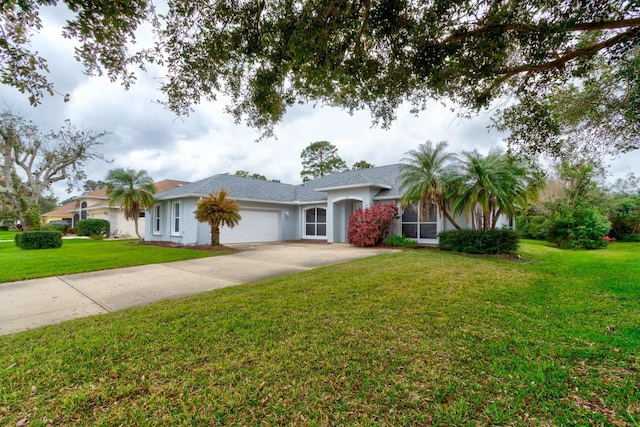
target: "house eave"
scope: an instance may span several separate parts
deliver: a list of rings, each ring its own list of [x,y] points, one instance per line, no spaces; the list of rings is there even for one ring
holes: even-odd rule
[[[326,200],[301,201],[295,200],[292,201],[288,200],[276,200],[244,198],[232,197],[234,201],[241,202],[262,203],[288,205],[292,206],[314,204],[326,204]],[[189,193],[175,196],[157,198],[156,200],[160,201],[181,199],[192,198],[199,199],[207,196],[207,194]]]
[[[399,195],[386,195],[388,196],[373,197],[373,200],[377,201],[396,200],[400,199],[402,197]]]

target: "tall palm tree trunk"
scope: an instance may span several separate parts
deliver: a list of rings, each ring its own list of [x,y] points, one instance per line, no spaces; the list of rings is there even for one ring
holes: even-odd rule
[[[216,246],[220,245],[220,230],[219,226],[212,224],[211,225],[211,244],[212,246]]]
[[[144,239],[140,236],[138,228],[138,216],[136,216],[133,218],[134,224],[135,232],[139,240],[141,241]]]
[[[441,212],[455,229],[461,229],[461,228],[447,210],[445,206],[441,205],[440,206],[440,210]]]

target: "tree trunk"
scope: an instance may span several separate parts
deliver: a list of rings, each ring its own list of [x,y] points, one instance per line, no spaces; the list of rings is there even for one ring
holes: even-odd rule
[[[212,224],[211,227],[211,245],[214,246],[219,246],[220,244],[220,227]]]
[[[442,213],[450,223],[455,228],[459,230],[461,228],[444,207],[441,206],[440,209]]]
[[[143,239],[140,235],[138,229],[138,216],[134,216],[133,221],[134,219],[134,222],[135,232],[139,240],[142,241]]]
[[[493,213],[493,216],[491,225],[491,229],[494,230],[495,230],[497,223],[498,219],[502,212],[501,209],[499,209]]]

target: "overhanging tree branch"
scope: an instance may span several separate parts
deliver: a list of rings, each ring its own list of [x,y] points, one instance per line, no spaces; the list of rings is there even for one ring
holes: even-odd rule
[[[551,30],[554,28],[549,26],[544,27],[536,25],[506,23],[508,24],[492,24],[483,26],[473,30],[456,33],[442,40],[442,44],[447,44],[494,32],[515,32],[525,34],[543,33]],[[589,31],[617,29],[633,27],[640,27],[640,18],[631,18],[622,20],[606,21],[583,22],[574,24],[569,28],[560,30],[560,26],[556,26],[556,32],[567,31],[571,32],[578,31]]]
[[[497,79],[486,89],[481,94],[487,96],[509,79],[521,73],[534,72],[542,72],[558,68],[576,58],[588,56],[616,45],[626,38],[632,38],[640,35],[640,28],[634,28],[619,34],[601,42],[584,48],[574,50],[566,53],[562,56],[554,60],[540,64],[529,64],[498,71],[498,74],[503,74],[503,76]]]

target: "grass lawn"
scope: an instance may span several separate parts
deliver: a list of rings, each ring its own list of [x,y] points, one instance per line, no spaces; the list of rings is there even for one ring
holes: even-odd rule
[[[16,232],[14,231],[0,231],[0,241],[5,240],[9,240],[13,241],[15,237]]]
[[[15,242],[0,242],[0,282],[14,281],[26,279],[91,271],[181,260],[227,254],[231,251],[212,252],[174,248],[165,248],[136,244],[137,240],[101,240],[79,239],[64,239],[62,247],[57,249],[23,250],[15,246]]]
[[[640,407],[640,244],[615,243],[607,250],[583,252],[560,251],[535,242],[526,242],[522,247],[523,261],[465,256],[431,250],[417,250],[373,257],[236,287],[0,337],[0,424],[107,425],[520,425],[532,426],[583,425],[639,426]]]

